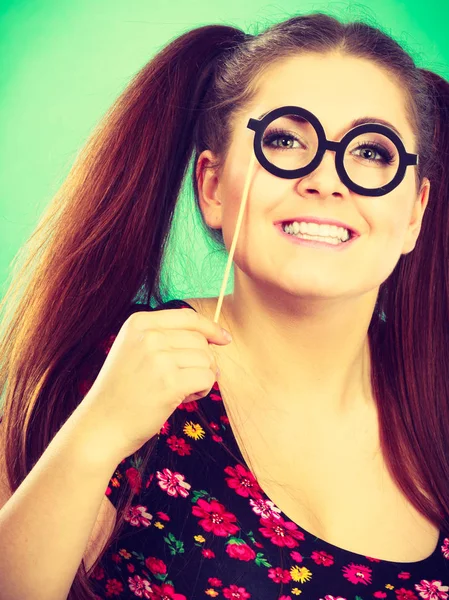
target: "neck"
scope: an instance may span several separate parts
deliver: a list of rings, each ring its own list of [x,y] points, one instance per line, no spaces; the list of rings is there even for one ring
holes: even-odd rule
[[[291,416],[322,414],[342,416],[370,408],[374,405],[370,378],[371,368],[368,329],[376,301],[378,289],[361,296],[335,299],[312,298],[304,299],[287,293],[281,298],[278,288],[274,294],[242,286],[236,278],[233,294],[226,296],[223,305],[223,325],[231,331],[234,339],[230,346],[233,362],[240,365],[246,376],[265,392],[261,397],[276,398],[276,403]]]

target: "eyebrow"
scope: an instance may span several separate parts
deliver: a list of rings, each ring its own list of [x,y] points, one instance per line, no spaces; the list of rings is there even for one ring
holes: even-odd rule
[[[337,135],[338,138],[341,138],[348,131],[360,125],[374,123],[380,124],[390,128],[398,135],[400,139],[404,142],[403,137],[397,128],[390,122],[386,120],[377,117],[369,116],[363,116],[355,119],[349,123],[347,127],[342,129]],[[296,115],[290,115],[290,117],[293,120],[303,121],[303,117]],[[260,121],[264,116],[270,112],[270,110],[259,116]]]

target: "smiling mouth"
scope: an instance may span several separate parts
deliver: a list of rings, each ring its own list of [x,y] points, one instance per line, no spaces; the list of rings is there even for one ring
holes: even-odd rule
[[[293,244],[304,244],[311,247],[319,247],[338,250],[349,247],[360,235],[351,235],[347,229],[349,236],[347,240],[343,240],[337,237],[327,236],[322,236],[307,234],[294,234],[284,231],[283,224],[278,222],[275,226],[279,233],[284,237],[288,237]]]
[[[318,241],[322,240],[323,241],[329,240],[332,244],[335,239],[336,243],[346,243],[352,239],[355,235],[353,231],[349,229],[344,228],[341,234],[337,235],[314,233],[296,231],[298,232],[294,232],[291,228],[289,230],[288,228],[291,223],[287,222],[284,222],[277,225],[279,226],[284,233],[292,237],[303,239],[308,239]]]

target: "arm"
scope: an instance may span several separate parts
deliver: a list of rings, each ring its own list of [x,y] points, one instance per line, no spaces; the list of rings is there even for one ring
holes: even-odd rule
[[[124,457],[113,447],[114,437],[101,427],[101,423],[82,402],[57,433],[29,474],[0,510],[0,600],[22,600],[27,597],[36,600],[65,600],[67,596],[86,549],[100,510],[108,483],[116,467]]]

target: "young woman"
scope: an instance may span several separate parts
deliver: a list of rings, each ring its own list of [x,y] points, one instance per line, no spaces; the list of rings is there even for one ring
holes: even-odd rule
[[[449,82],[417,66],[404,49],[380,30],[360,22],[344,24],[325,14],[296,16],[253,36],[228,26],[201,26],[173,40],[146,65],[122,94],[82,152],[28,247],[30,255],[2,303],[10,306],[0,349],[3,389],[3,506],[0,511],[0,599],[48,600],[111,598],[268,600],[382,598],[446,598],[449,587],[449,444],[445,430],[449,417],[449,325],[448,230]],[[247,201],[235,249],[233,293],[225,296],[218,320],[233,336],[229,344],[215,317],[221,298],[171,299],[160,273],[180,189],[190,165],[196,206],[207,234],[223,251],[231,248],[246,183]]]

